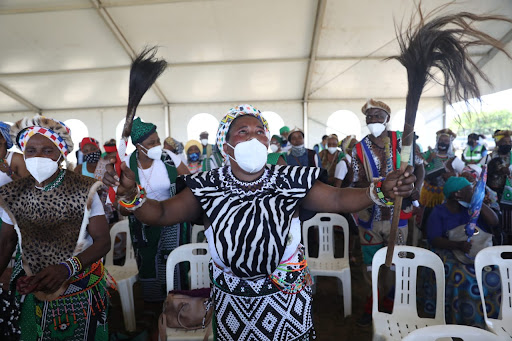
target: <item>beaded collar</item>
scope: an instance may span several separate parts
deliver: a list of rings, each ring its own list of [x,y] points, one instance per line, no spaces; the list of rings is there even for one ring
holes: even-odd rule
[[[228,166],[219,172],[220,180],[225,188],[230,192],[236,195],[236,194],[244,196],[263,192],[275,185],[276,181],[276,174],[269,171],[269,170],[266,166],[262,175],[257,179],[253,181],[249,182],[242,181],[236,178],[232,172],[231,167]]]
[[[47,192],[61,185],[62,182],[65,174],[65,170],[63,169],[61,169],[59,174],[56,178],[55,180],[48,184],[43,187],[34,186],[38,189],[43,190],[41,191]]]

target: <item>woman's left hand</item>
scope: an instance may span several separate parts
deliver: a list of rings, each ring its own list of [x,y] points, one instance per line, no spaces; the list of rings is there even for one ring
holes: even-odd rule
[[[382,191],[386,198],[393,199],[398,196],[406,197],[410,196],[414,188],[414,182],[416,181],[416,177],[413,172],[413,167],[409,165],[403,173],[399,170],[391,171],[393,172],[388,173],[385,179],[382,184]]]

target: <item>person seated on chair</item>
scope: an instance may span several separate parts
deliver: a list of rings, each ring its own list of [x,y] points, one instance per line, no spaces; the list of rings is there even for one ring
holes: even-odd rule
[[[479,291],[477,284],[476,276],[474,267],[474,257],[479,249],[492,245],[492,237],[490,233],[492,227],[498,224],[498,218],[494,211],[484,203],[481,209],[479,218],[476,224],[475,233],[469,242],[464,228],[471,218],[468,210],[473,192],[471,184],[465,177],[450,177],[444,185],[443,192],[446,198],[446,202],[435,207],[429,217],[427,227],[427,236],[433,251],[439,255],[445,266],[445,299],[446,323],[451,324],[460,324],[485,328]],[[499,290],[500,277],[497,268],[488,267],[483,273],[483,283],[488,315],[491,316],[499,312],[501,290]],[[435,297],[427,296],[435,292],[435,286],[431,287],[433,281],[427,281],[425,289],[426,302],[425,307],[426,313],[432,313],[435,309]]]

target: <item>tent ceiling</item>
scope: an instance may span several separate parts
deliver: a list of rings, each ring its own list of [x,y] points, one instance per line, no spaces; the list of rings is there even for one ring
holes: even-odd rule
[[[243,0],[148,0],[101,0],[3,0],[0,4],[0,41],[2,48],[0,63],[0,112],[35,111],[97,107],[114,107],[126,105],[129,66],[131,57],[147,45],[160,45],[159,55],[170,63],[169,69],[158,81],[157,85],[144,98],[142,104],[197,103],[255,101],[287,101],[357,99],[372,97],[387,98],[404,98],[407,88],[405,70],[397,61],[381,61],[398,52],[393,19],[409,18],[414,9],[414,2],[407,0],[376,1],[372,0],[261,0],[257,1]],[[457,0],[455,4],[447,8],[443,12],[473,11],[477,13],[496,13],[512,17],[512,2],[508,0]],[[512,39],[510,26],[500,23],[485,23],[480,27],[495,37]],[[442,97],[440,85],[430,85],[423,96]],[[447,1],[441,0],[423,1],[427,11]],[[472,50],[477,61],[490,50],[481,48]]]

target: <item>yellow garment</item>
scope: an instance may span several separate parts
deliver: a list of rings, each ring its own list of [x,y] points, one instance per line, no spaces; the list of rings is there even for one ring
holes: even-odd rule
[[[422,206],[432,208],[439,204],[443,203],[444,199],[443,188],[438,186],[434,186],[424,182],[420,195],[420,203]]]

